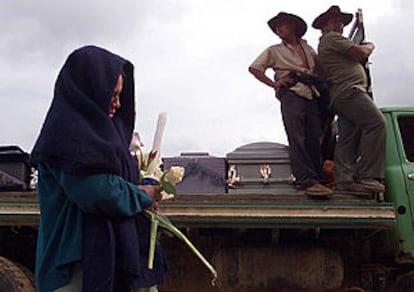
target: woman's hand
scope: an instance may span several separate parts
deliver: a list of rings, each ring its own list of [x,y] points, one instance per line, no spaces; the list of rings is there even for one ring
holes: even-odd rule
[[[138,187],[146,192],[148,196],[150,196],[153,200],[152,206],[150,208],[153,212],[157,213],[157,212],[159,208],[159,202],[160,202],[162,198],[162,193],[161,195],[162,189],[163,188],[159,185],[139,185]]]

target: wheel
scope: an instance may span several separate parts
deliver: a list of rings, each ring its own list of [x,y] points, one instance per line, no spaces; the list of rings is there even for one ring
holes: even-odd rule
[[[13,262],[26,276],[34,288],[35,286],[35,277],[33,272],[28,268],[22,264],[21,264],[17,262]]]
[[[414,271],[412,271],[398,276],[396,280],[396,284],[397,290],[395,291],[413,291],[414,287]]]
[[[3,257],[0,257],[0,291],[20,292],[24,291],[25,292],[35,292],[35,289],[29,278],[26,275],[18,266],[11,261]]]

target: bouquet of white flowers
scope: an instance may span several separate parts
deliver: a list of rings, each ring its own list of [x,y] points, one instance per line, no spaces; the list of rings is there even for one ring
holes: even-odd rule
[[[152,150],[148,153],[143,153],[143,144],[138,133],[139,132],[134,132],[130,146],[130,150],[137,162],[140,177],[139,180],[141,184],[159,184],[162,188],[162,200],[164,200],[173,198],[176,193],[175,185],[183,179],[185,170],[182,166],[173,166],[166,170],[162,169],[162,161],[157,150]]]
[[[166,170],[162,169],[162,161],[159,154],[162,134],[165,126],[166,117],[165,113],[161,113],[158,118],[158,122],[152,150],[148,153],[144,153],[142,147],[144,146],[138,133],[134,132],[130,146],[130,150],[137,162],[140,175],[140,184],[159,184],[162,188],[162,200],[173,198],[177,194],[175,185],[183,179],[184,175],[184,168],[180,166],[173,166]],[[153,265],[158,227],[159,226],[167,230],[187,244],[195,255],[202,261],[205,266],[209,269],[213,276],[212,282],[213,286],[217,278],[217,273],[214,268],[204,257],[191,242],[179,229],[174,226],[166,216],[158,214],[147,209],[143,212],[151,221],[151,233],[148,264],[148,268],[152,269]]]

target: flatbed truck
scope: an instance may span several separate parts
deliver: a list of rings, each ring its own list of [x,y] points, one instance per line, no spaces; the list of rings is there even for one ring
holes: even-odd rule
[[[373,198],[364,198],[337,193],[328,199],[313,199],[301,194],[179,194],[173,199],[161,203],[161,212],[186,233],[188,237],[213,264],[218,272],[218,281],[212,286],[209,272],[204,267],[179,240],[166,234],[161,235],[160,240],[170,264],[170,271],[163,284],[159,287],[160,291],[338,291],[410,291],[414,289],[414,118],[414,107],[410,106],[382,108],[387,124],[385,183],[387,191]],[[35,245],[39,213],[36,191],[23,192],[0,192],[0,291],[34,291],[33,276]]]

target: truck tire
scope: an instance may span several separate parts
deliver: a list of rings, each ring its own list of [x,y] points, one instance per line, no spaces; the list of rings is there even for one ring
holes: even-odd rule
[[[29,279],[23,271],[15,264],[11,261],[3,257],[0,257],[0,291],[17,292],[22,292],[20,291],[29,292],[35,292],[35,288]]]
[[[396,287],[397,287],[396,291],[413,291],[414,287],[414,271],[412,271],[401,275],[397,277],[396,282]]]
[[[35,286],[35,277],[33,272],[28,268],[22,264],[21,264],[17,262],[13,262],[26,276],[34,288]]]

